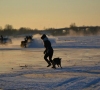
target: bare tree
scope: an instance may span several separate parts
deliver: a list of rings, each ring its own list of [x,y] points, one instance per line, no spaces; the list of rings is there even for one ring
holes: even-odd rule
[[[13,26],[8,24],[6,26],[5,24],[5,29],[8,30],[12,30],[13,28]]]

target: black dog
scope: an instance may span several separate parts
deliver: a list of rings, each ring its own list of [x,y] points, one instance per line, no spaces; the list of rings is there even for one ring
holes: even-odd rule
[[[59,68],[59,65],[62,69],[61,64],[61,58],[55,58],[54,57],[53,62],[56,69],[56,64]]]

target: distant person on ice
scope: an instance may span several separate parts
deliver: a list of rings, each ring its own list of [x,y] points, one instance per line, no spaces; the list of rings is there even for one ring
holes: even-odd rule
[[[1,34],[1,43],[3,43],[3,36]]]
[[[48,63],[47,67],[50,67],[52,65],[54,66],[51,68],[55,68],[55,66],[53,62],[52,63],[53,52],[54,52],[52,47],[51,44],[51,43],[45,34],[44,33],[41,37],[41,38],[43,41],[45,49],[44,54],[44,58],[47,63]],[[49,59],[46,58],[50,57],[49,58]]]

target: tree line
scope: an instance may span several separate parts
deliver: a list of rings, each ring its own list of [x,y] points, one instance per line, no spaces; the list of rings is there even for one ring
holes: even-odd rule
[[[45,33],[56,36],[61,35],[100,35],[100,26],[81,26],[79,27],[74,24],[76,23],[73,23],[69,26],[71,27],[59,28],[48,28],[43,30],[33,29],[22,27],[18,29],[14,29],[12,25],[7,24],[7,26],[6,24],[4,29],[3,30],[1,26],[0,29],[0,34],[4,36],[14,36],[26,34],[40,34]]]

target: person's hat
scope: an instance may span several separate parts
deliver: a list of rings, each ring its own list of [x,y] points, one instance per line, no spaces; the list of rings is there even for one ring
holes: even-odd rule
[[[44,39],[46,36],[44,33],[41,37],[41,39]]]

